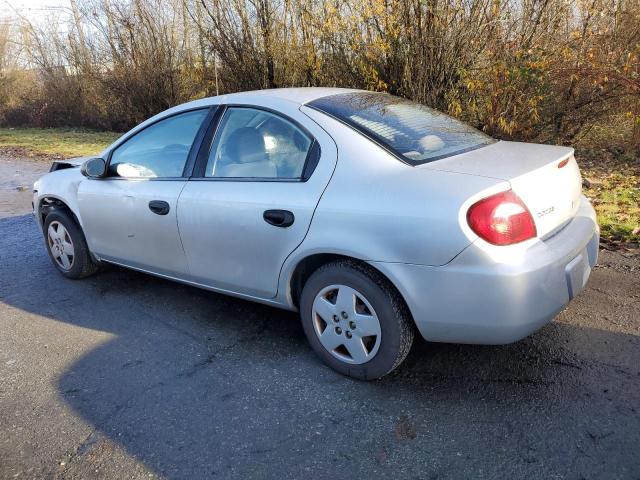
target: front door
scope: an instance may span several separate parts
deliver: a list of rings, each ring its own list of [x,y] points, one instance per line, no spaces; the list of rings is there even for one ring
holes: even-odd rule
[[[188,266],[177,227],[177,204],[179,196],[186,183],[183,173],[195,138],[208,113],[208,109],[199,109],[171,116],[150,125],[124,141],[111,152],[107,177],[99,179],[84,179],[79,186],[78,193],[79,208],[87,241],[92,252],[102,259],[162,274],[187,276]]]
[[[228,106],[221,118],[208,154],[202,157],[198,176],[187,182],[178,202],[178,223],[192,278],[196,282],[219,289],[268,299],[276,295],[280,270],[286,258],[303,240],[309,228],[314,211],[335,167],[337,152],[334,142],[323,130],[293,106],[283,115],[253,106]]]

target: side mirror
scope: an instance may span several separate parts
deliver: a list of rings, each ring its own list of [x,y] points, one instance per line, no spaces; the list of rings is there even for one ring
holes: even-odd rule
[[[81,173],[85,176],[89,178],[100,178],[105,176],[106,172],[106,163],[104,159],[100,158],[91,158],[83,163],[81,167]]]

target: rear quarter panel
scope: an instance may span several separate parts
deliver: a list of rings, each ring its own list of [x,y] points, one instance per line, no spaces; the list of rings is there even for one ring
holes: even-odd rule
[[[318,205],[308,234],[301,246],[291,257],[290,261],[315,253],[337,253],[371,261],[410,263],[435,266],[446,264],[477,238],[460,228],[459,211],[468,197],[506,182],[495,179],[456,173],[419,169],[405,164],[345,125],[312,109],[302,107],[304,112],[323,126],[338,144],[338,160],[335,172]]]

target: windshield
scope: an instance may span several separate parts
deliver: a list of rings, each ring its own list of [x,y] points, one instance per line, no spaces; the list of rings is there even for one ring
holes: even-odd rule
[[[481,147],[496,142],[491,137],[445,114],[420,104],[386,94],[367,92],[356,92],[328,96],[312,101],[307,105],[333,117],[349,125],[383,146],[410,164],[415,165],[426,163]]]

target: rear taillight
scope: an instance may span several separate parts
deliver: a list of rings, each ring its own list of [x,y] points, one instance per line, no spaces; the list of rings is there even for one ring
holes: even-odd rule
[[[467,221],[472,230],[479,236],[488,242],[497,245],[510,245],[536,237],[536,229],[534,221],[528,209],[519,197],[513,191],[509,190],[481,200],[472,205],[467,212]]]

